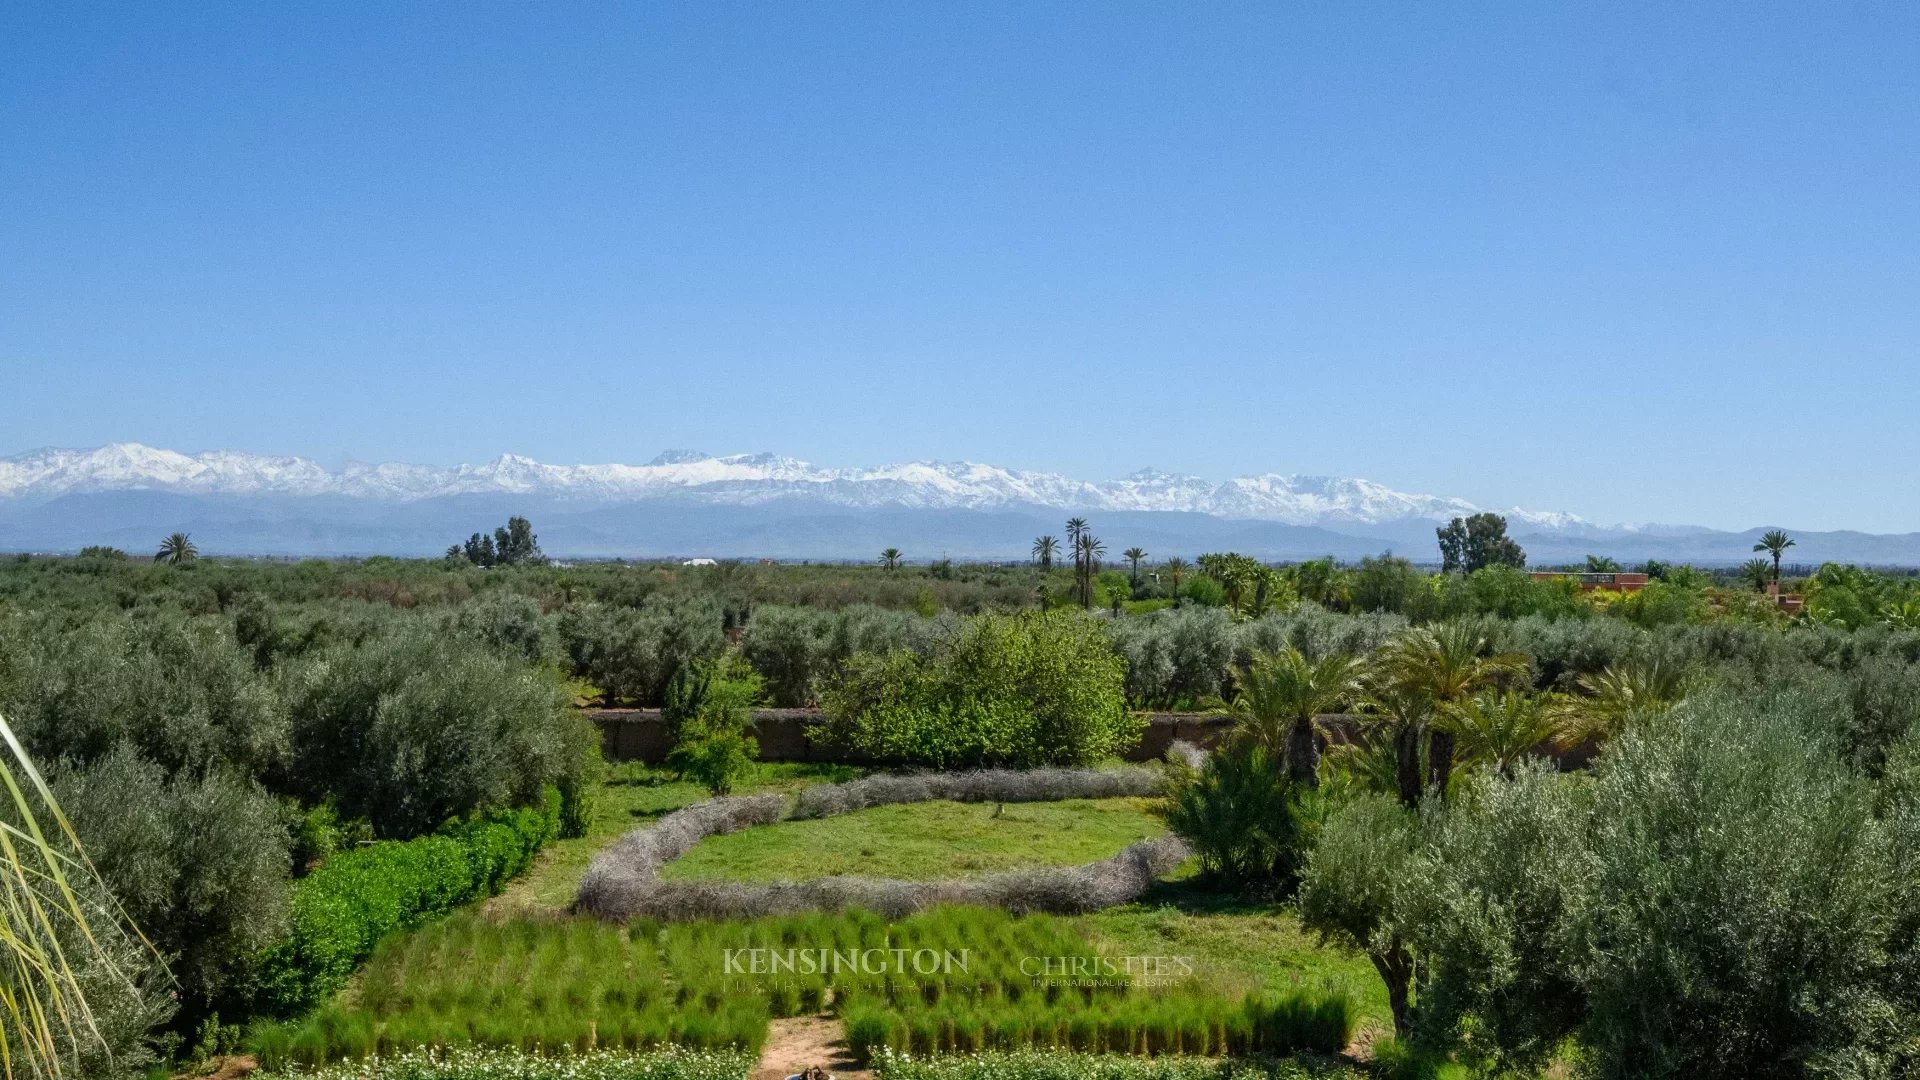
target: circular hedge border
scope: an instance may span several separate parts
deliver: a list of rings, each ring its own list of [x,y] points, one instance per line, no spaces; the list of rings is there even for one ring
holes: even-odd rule
[[[666,920],[745,917],[861,907],[894,919],[943,903],[999,907],[1012,912],[1087,913],[1135,900],[1159,877],[1177,867],[1190,853],[1184,842],[1172,835],[1136,842],[1108,859],[1080,866],[1009,871],[974,878],[932,882],[847,876],[757,884],[700,881],[662,882],[658,871],[705,838],[781,821],[818,819],[876,806],[940,800],[1017,803],[1159,795],[1165,793],[1169,773],[1157,768],[1131,767],[1104,770],[1055,768],[888,775],[803,789],[790,805],[784,794],[714,798],[670,813],[652,825],[632,830],[592,860],[571,909],[609,919],[651,917]]]

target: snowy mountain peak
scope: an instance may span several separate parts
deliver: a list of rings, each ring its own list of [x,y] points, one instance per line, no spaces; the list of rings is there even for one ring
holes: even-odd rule
[[[1462,499],[1399,492],[1365,479],[1264,473],[1217,482],[1147,467],[1114,481],[1088,482],[1053,473],[1023,471],[965,461],[924,461],[872,468],[828,469],[770,452],[717,456],[690,450],[667,450],[644,465],[552,465],[507,453],[483,465],[440,466],[353,463],[333,472],[306,458],[217,451],[191,455],[122,441],[90,450],[42,449],[0,459],[0,499],[47,500],[70,494],[136,490],[219,496],[338,496],[398,502],[471,494],[509,494],[593,503],[613,503],[667,497],[740,505],[802,499],[844,507],[954,509],[1040,507],[1080,511],[1173,511],[1299,525],[1340,526],[1439,521],[1481,509]],[[1572,514],[1514,509],[1506,514],[1536,530],[1574,533],[1589,525]]]

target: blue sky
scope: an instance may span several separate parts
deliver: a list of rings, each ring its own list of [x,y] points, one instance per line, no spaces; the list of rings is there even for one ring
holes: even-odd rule
[[[447,463],[516,452],[561,462],[645,460],[664,447],[779,451],[834,465],[955,457],[1108,478],[1148,464],[1216,477],[1271,471],[1361,475],[1397,487],[1628,520],[1920,531],[1920,179],[1920,9],[1909,5],[1703,5],[1403,4],[13,4],[0,8],[0,452],[111,441]]]

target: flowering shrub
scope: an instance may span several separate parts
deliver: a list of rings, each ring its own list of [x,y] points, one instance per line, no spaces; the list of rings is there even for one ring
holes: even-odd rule
[[[957,1056],[921,1057],[883,1048],[874,1059],[875,1072],[884,1080],[1357,1080],[1365,1074],[1337,1063],[1308,1059],[1279,1061],[1182,1057],[1144,1058],[1120,1055],[1026,1051],[1016,1052],[989,1052]]]
[[[694,1050],[672,1047],[641,1053],[596,1050],[559,1056],[544,1056],[520,1051],[463,1047],[440,1049],[431,1047],[310,1068],[291,1066],[276,1074],[300,1080],[741,1080],[755,1062],[748,1052],[732,1050]]]

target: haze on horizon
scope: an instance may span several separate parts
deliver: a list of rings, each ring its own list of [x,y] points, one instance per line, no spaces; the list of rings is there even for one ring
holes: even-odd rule
[[[1100,7],[665,4],[597,9],[415,4],[275,8],[231,3],[171,9],[122,4],[0,9],[0,454],[131,440],[158,447],[455,465],[517,452],[547,463],[644,463],[665,447],[778,452],[832,467],[957,459],[1106,480],[1148,465],[1217,479],[1269,472],[1361,477],[1398,489],[1624,521],[1910,532],[1920,528],[1910,463],[1920,456],[1920,219],[1910,181],[1920,170],[1920,10],[1760,4],[1723,17],[1647,4],[1580,10],[1513,4],[1473,8]]]

